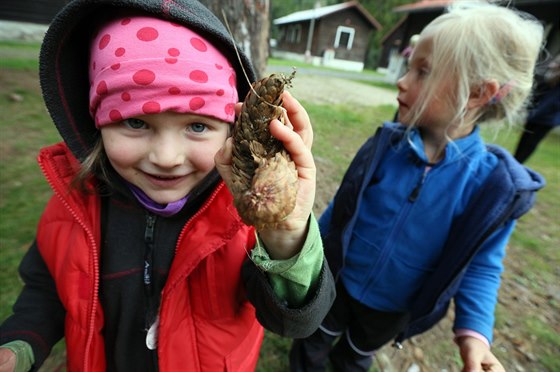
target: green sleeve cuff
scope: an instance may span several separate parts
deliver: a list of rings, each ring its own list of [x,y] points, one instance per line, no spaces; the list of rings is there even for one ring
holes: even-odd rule
[[[276,295],[287,302],[292,307],[301,307],[305,302],[308,294],[312,292],[319,277],[323,263],[323,247],[318,225],[315,217],[311,213],[307,237],[301,251],[296,255],[286,260],[272,260],[258,237],[256,246],[251,252],[251,258],[258,268],[266,272],[270,281],[272,287]]]
[[[29,343],[19,340],[15,340],[17,341],[12,341],[1,346],[10,350],[15,353],[16,357],[16,364],[14,372],[25,372],[30,371],[35,361],[33,352],[31,347]]]

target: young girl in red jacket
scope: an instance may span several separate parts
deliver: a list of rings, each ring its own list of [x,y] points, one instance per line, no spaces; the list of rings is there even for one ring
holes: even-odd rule
[[[53,21],[43,43],[40,61],[43,93],[47,107],[64,141],[41,150],[39,164],[54,192],[39,223],[36,240],[23,259],[20,270],[25,285],[11,315],[1,327],[0,371],[22,371],[39,368],[56,342],[65,336],[68,371],[247,371],[255,368],[264,327],[287,337],[304,337],[314,332],[334,299],[334,284],[324,260],[317,224],[311,212],[315,193],[315,168],[311,152],[312,128],[306,112],[294,98],[285,93],[286,125],[275,119],[270,124],[271,133],[283,143],[297,165],[299,179],[297,205],[288,218],[274,229],[257,231],[241,222],[226,184],[230,181],[232,144],[230,137],[238,98],[249,92],[242,68],[255,80],[254,73],[244,53],[238,58],[225,28],[209,11],[194,0],[170,1],[147,0],[132,2],[77,0],[69,3]]]

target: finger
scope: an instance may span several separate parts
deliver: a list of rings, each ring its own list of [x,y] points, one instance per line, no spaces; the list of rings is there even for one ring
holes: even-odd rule
[[[232,158],[233,144],[233,139],[232,137],[228,137],[225,142],[221,149],[216,153],[215,158],[215,162],[220,164],[223,165],[231,165]]]
[[[298,168],[298,173],[305,178],[313,178],[315,173],[314,172],[315,166],[313,157],[309,148],[305,144],[300,136],[288,127],[284,125],[278,120],[274,119],[270,124],[270,131],[273,136],[281,141]],[[307,168],[312,173],[301,173],[306,172]]]
[[[236,103],[234,107],[236,117],[237,116],[239,116],[242,108],[243,102],[240,102]]]
[[[505,372],[505,370],[503,366],[497,358],[492,354],[490,354],[483,360],[481,364],[483,372],[484,371],[501,372]]]
[[[224,145],[215,155],[214,159],[216,168],[227,185],[231,177],[232,152],[233,146],[232,138],[231,137],[226,140]]]
[[[280,120],[282,121],[284,125],[293,130],[294,129],[289,118],[287,111],[285,108],[281,106],[282,113],[281,118]]]
[[[282,96],[283,102],[283,106],[286,110],[288,118],[290,123],[293,127],[296,132],[301,136],[306,146],[310,147],[313,141],[313,133],[309,117],[304,107],[287,91],[285,91]]]

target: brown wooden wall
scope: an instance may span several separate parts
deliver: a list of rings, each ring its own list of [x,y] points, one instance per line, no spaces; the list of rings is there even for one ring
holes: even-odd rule
[[[373,29],[372,27],[357,10],[352,8],[347,10],[332,14],[321,19],[318,25],[316,23],[315,36],[312,51],[313,55],[321,56],[327,48],[333,48],[336,36],[338,26],[352,27],[355,31],[352,47],[349,51],[344,45],[335,49],[335,58],[360,62],[364,62],[367,50],[369,38]]]
[[[347,51],[346,46],[340,47],[335,50],[335,58],[353,61],[363,62],[366,55],[369,37],[374,29],[368,21],[360,14],[358,10],[351,8],[324,17],[315,21],[313,35],[314,35],[310,53],[314,56],[322,56],[325,50],[333,47],[335,41],[338,26],[344,26],[354,28],[355,32],[352,48]],[[299,23],[301,30],[301,37],[299,43],[290,43],[286,41],[287,28],[294,26],[296,24],[283,25],[279,26],[283,36],[279,39],[277,49],[299,54],[305,54],[311,21],[303,21]]]

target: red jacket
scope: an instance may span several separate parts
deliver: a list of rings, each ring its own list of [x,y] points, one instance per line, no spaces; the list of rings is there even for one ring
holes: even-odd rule
[[[197,213],[184,227],[178,240],[175,257],[162,295],[158,349],[160,371],[247,371],[255,368],[263,335],[263,328],[256,320],[254,307],[246,300],[240,275],[242,263],[247,257],[247,250],[255,244],[254,230],[242,223],[233,205],[232,196],[222,182]],[[68,187],[79,164],[63,143],[43,149],[39,156],[39,163],[55,193],[49,202],[39,224],[37,238],[39,249],[55,281],[59,297],[67,311],[65,329],[69,371],[105,371],[104,343],[101,331],[104,325],[103,310],[100,305],[98,294],[99,281],[100,201],[96,194],[86,195]]]

